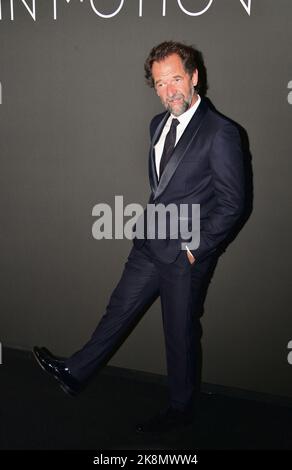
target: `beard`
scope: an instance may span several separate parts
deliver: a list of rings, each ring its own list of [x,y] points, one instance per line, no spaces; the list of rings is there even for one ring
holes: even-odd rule
[[[192,85],[187,96],[185,96],[181,93],[177,93],[171,98],[164,101],[163,100],[163,104],[168,111],[175,116],[178,117],[190,108],[194,94],[194,89]],[[180,100],[176,103],[175,100]]]

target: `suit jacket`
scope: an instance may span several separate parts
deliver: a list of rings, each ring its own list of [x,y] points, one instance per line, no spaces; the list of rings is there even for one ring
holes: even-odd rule
[[[192,215],[191,208],[192,204],[200,204],[200,241],[199,246],[191,251],[196,258],[197,262],[217,252],[220,246],[228,236],[244,209],[244,174],[243,155],[239,133],[237,127],[226,118],[210,108],[207,101],[203,99],[177,144],[169,161],[159,181],[156,172],[154,147],[158,140],[169,115],[168,111],[158,115],[152,119],[150,126],[151,143],[149,155],[149,177],[151,193],[148,203],[155,207],[159,204],[174,204],[179,208],[181,204],[186,204],[190,209],[188,213],[188,225],[191,230]],[[173,239],[168,225],[166,225],[166,235],[163,240],[156,236],[148,241],[151,251],[156,258],[166,263],[171,263],[177,258],[183,245],[181,235]],[[139,249],[144,245],[147,235],[145,231],[143,238],[134,237],[134,245]],[[147,207],[143,216],[146,223]]]

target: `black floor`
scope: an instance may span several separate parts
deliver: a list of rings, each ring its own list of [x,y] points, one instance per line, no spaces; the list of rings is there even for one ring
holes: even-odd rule
[[[292,407],[228,397],[218,394],[208,394],[202,393],[195,423],[188,430],[163,436],[140,436],[135,433],[135,423],[153,414],[166,404],[166,388],[162,383],[148,380],[143,381],[140,374],[127,376],[114,374],[111,368],[100,373],[79,398],[69,398],[49,376],[40,369],[30,354],[6,349],[3,353],[3,363],[0,367],[0,449],[157,449],[287,449],[292,450]]]

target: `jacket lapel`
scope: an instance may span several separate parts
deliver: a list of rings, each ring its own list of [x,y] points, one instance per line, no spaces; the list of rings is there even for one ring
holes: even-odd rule
[[[156,144],[158,140],[166,122],[169,116],[169,113],[167,112],[157,127],[152,139],[149,154],[149,177],[151,189],[154,195],[156,191],[158,186],[158,178],[156,170],[155,159],[155,154],[154,147]]]

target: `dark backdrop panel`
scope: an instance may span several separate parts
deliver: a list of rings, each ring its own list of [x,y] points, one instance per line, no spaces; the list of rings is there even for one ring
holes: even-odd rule
[[[246,389],[292,396],[292,367],[288,362],[288,341],[292,339],[291,298],[291,127],[292,99],[288,100],[288,83],[292,81],[291,44],[291,26],[292,4],[289,0],[252,0],[249,15],[240,0],[215,0],[204,14],[192,16],[183,13],[176,1],[149,0],[142,2],[143,16],[139,18],[139,0],[126,0],[117,16],[107,19],[96,15],[89,1],[56,1],[58,19],[54,20],[53,1],[37,0],[35,22],[22,1],[14,2],[14,19],[11,20],[10,1],[2,1],[0,28],[0,80],[2,87],[0,139],[1,285],[0,341],[6,345],[28,348],[35,344],[45,344],[59,354],[70,354],[84,343],[102,315],[109,295],[118,280],[131,244],[128,240],[93,240],[91,230],[94,219],[91,214],[93,206],[100,202],[113,204],[115,195],[123,195],[125,204],[132,202],[146,203],[149,191],[147,178],[148,126],[151,117],[163,109],[153,91],[144,85],[143,62],[151,47],[162,40],[173,39],[192,43],[203,51],[209,75],[209,97],[220,111],[241,124],[248,132],[253,160],[254,182],[254,211],[241,233],[221,259],[210,289],[204,316],[204,381]],[[157,301],[112,360],[110,364],[165,374],[164,342],[162,333],[160,307]],[[97,1],[92,2],[100,12],[110,14],[122,3],[117,0]],[[183,0],[182,5],[190,11],[197,12],[208,6],[206,0]],[[26,0],[27,7],[32,8],[32,1]],[[167,13],[162,17],[163,3]]]

